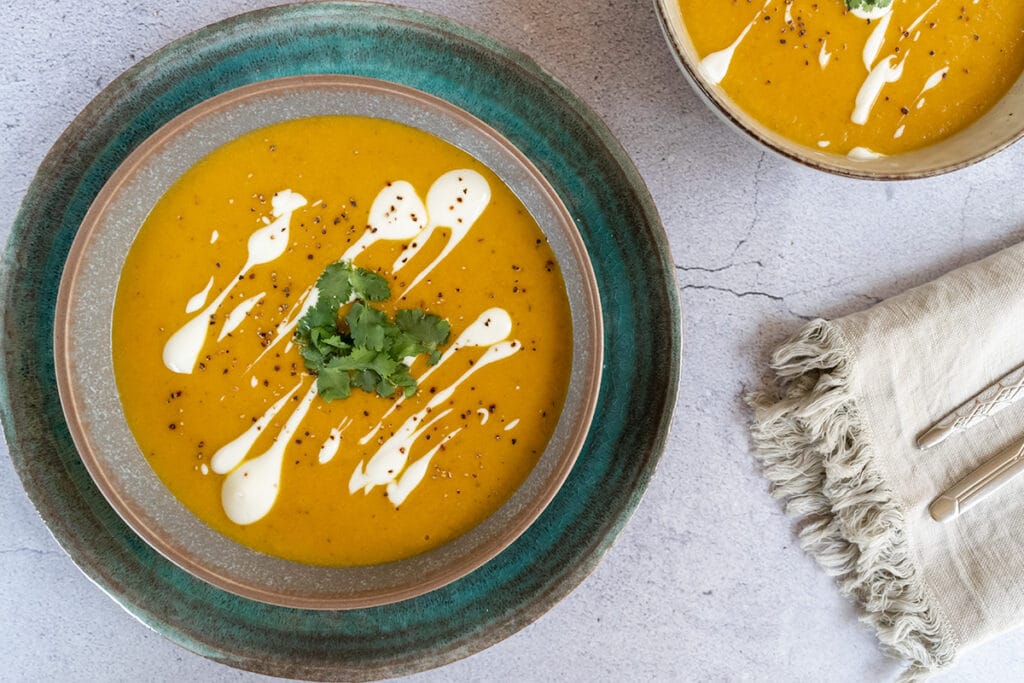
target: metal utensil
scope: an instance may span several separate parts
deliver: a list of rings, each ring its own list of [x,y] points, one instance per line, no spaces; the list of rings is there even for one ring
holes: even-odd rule
[[[985,462],[944,492],[930,504],[929,511],[933,519],[940,522],[951,520],[972,507],[996,491],[1024,470],[1024,440],[1021,440]]]
[[[916,439],[918,448],[927,449],[943,441],[952,434],[964,431],[988,418],[1024,397],[1024,364],[1005,375],[944,417]]]

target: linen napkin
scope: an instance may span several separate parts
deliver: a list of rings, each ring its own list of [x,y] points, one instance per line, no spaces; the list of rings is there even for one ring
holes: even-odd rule
[[[967,648],[1024,623],[1024,475],[953,521],[939,524],[930,517],[927,507],[938,495],[984,461],[1024,436],[1024,401],[926,451],[918,450],[914,440],[937,420],[1024,361],[1024,245],[1017,245],[855,314],[834,321],[814,320],[774,353],[771,365],[777,385],[750,398],[756,416],[752,431],[756,453],[775,496],[785,501],[786,512],[797,518],[801,545],[855,602],[887,651],[909,662],[903,678],[919,678],[949,665]]]

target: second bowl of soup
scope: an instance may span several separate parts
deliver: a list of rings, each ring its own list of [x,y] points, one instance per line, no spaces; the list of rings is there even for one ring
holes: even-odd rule
[[[968,4],[940,0],[762,0],[758,2],[657,0],[658,12],[670,44],[695,88],[730,122],[774,150],[816,168],[859,177],[890,179],[919,177],[954,170],[989,156],[1024,135],[1024,78],[1024,6],[1010,0],[980,0]]]

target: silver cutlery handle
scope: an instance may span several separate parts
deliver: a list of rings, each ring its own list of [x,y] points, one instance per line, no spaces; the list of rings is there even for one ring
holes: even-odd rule
[[[966,403],[947,415],[917,439],[918,448],[926,449],[939,443],[954,433],[966,430],[1000,411],[1024,397],[1024,365],[1001,378],[978,394]]]
[[[996,491],[1024,470],[1024,441],[1020,441],[985,462],[951,487],[931,503],[929,511],[934,520],[941,522],[951,520],[972,507]]]

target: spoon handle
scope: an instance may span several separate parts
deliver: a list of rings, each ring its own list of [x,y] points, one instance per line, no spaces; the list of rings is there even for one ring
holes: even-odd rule
[[[953,519],[980,502],[1006,484],[1024,470],[1024,440],[1016,443],[985,462],[943,493],[930,504],[929,511],[933,519],[942,522]]]

